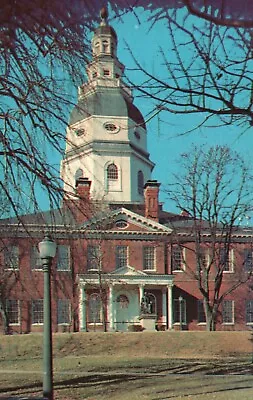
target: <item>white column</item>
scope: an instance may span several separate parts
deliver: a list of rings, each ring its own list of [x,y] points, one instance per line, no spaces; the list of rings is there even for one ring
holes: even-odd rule
[[[81,283],[80,292],[79,311],[79,317],[80,325],[79,330],[81,331],[85,331],[87,330],[86,321],[86,310],[87,306],[86,301],[86,290],[84,285],[82,284]]]
[[[171,330],[173,326],[173,312],[172,295],[172,286],[168,286],[167,288],[168,294],[168,329]]]
[[[141,307],[141,303],[143,296],[144,298],[144,285],[139,285],[139,303]]]
[[[162,319],[163,323],[166,323],[167,316],[166,318],[167,312],[167,301],[166,297],[167,298],[166,294],[167,294],[166,288],[163,288],[162,291]]]
[[[108,309],[107,311],[109,319],[109,330],[112,331],[114,330],[114,315],[113,298],[113,285],[110,285],[109,288],[109,294]]]

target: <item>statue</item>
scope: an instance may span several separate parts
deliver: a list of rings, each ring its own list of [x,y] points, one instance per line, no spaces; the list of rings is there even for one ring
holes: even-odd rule
[[[144,314],[151,314],[151,308],[152,304],[146,292],[144,292],[144,295],[141,300],[141,313]]]

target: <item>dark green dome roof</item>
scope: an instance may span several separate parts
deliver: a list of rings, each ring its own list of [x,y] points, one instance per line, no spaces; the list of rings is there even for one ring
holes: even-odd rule
[[[97,93],[93,93],[82,99],[78,103],[74,108],[70,116],[70,123],[71,125],[83,120],[93,115],[99,116],[124,117],[128,117],[133,120],[136,124],[141,126],[146,130],[145,122],[143,117],[141,113],[138,109],[133,103],[129,101],[121,94],[120,90],[113,90],[109,91],[107,87],[104,91],[100,91]]]

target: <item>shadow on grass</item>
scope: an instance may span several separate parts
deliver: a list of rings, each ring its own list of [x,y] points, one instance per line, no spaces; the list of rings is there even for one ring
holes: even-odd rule
[[[100,385],[105,385],[108,389],[108,384],[111,385],[126,383],[135,380],[142,379],[146,379],[145,375],[127,374],[104,374],[101,373],[93,375],[77,377],[54,382],[54,390],[59,391],[68,388],[68,389],[75,388],[87,388]],[[36,383],[20,385],[19,386],[2,388],[0,389],[0,393],[5,394],[4,398],[0,396],[0,400],[9,398],[17,396],[27,396],[30,394],[34,395],[42,391],[42,382],[36,382]],[[10,396],[6,396],[9,392]]]

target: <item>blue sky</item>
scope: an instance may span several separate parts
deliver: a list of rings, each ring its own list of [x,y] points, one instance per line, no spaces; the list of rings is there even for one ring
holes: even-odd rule
[[[198,144],[202,146],[219,145],[226,145],[240,153],[251,163],[253,142],[253,128],[251,127],[244,132],[245,128],[232,125],[225,127],[218,127],[202,128],[188,134],[184,134],[191,126],[195,126],[201,116],[199,115],[174,115],[167,112],[163,112],[155,116],[147,123],[148,135],[148,146],[151,158],[156,164],[153,174],[153,179],[156,179],[162,183],[160,195],[160,200],[165,203],[165,208],[170,211],[178,211],[175,207],[168,199],[165,189],[167,184],[173,179],[172,175],[180,171],[180,166],[177,162],[181,153],[187,152],[191,148],[192,144]],[[127,49],[127,45],[131,46],[132,51],[145,67],[149,68],[154,73],[159,72],[159,66],[161,66],[161,60],[159,56],[159,46],[166,48],[168,40],[167,28],[163,22],[158,23],[149,31],[149,23],[146,22],[150,12],[143,11],[143,7],[135,10],[138,16],[138,20],[133,13],[124,15],[120,21],[112,21],[112,25],[116,31],[118,36],[118,56],[120,60],[127,67],[133,67],[133,60]],[[139,98],[135,98],[135,103],[139,108],[144,116],[148,115],[154,106],[153,100],[146,100]]]

